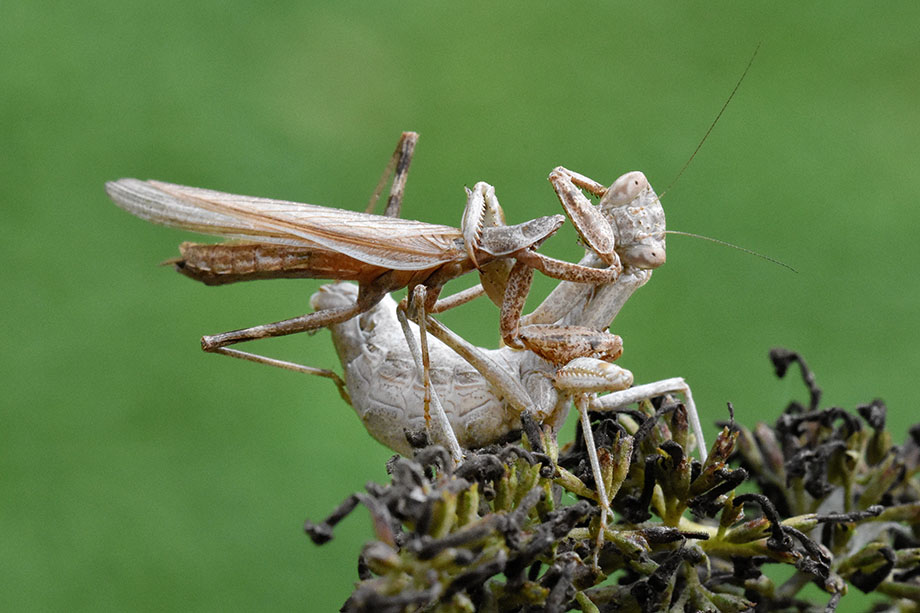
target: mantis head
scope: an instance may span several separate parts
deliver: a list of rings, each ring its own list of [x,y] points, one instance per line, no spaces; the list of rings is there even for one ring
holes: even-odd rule
[[[616,239],[616,251],[624,265],[629,265],[641,269],[655,269],[666,262],[665,231],[665,214],[657,195],[642,172],[632,171],[621,176],[613,183],[600,200],[599,206],[609,220]]]

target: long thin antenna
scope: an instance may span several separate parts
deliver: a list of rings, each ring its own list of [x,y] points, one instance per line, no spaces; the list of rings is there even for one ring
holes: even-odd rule
[[[663,197],[676,183],[683,173],[693,160],[707,139],[729,104],[745,78],[762,44],[760,41],[755,49],[744,71],[734,87],[732,91],[692,154],[682,167],[677,175],[668,186],[659,196],[659,198]]]
[[[739,246],[729,242],[703,235],[687,232],[672,230],[666,230],[666,234],[674,234],[692,237],[701,239],[742,251],[783,267],[795,273],[799,273],[796,269],[789,265],[779,260],[744,247]]]

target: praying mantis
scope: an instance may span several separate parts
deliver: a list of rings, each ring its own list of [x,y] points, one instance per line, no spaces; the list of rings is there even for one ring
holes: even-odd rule
[[[557,260],[538,253],[535,249],[563,224],[562,215],[542,217],[512,226],[504,226],[502,211],[488,185],[479,183],[470,191],[461,229],[398,218],[394,213],[381,216],[313,205],[231,194],[161,182],[125,178],[105,184],[107,193],[118,206],[153,223],[242,240],[218,245],[185,243],[180,246],[181,258],[171,261],[181,273],[209,285],[270,278],[317,278],[358,281],[361,290],[355,304],[201,338],[203,350],[241,357],[242,352],[225,350],[231,344],[316,329],[344,321],[370,308],[386,294],[404,287],[425,288],[425,306],[432,309],[444,284],[477,268],[501,273],[492,266],[508,259],[539,270],[551,277],[587,283],[602,283],[617,278],[620,266],[611,246],[598,244],[596,249],[610,266],[606,268],[589,267]],[[404,132],[382,181],[386,180],[393,167],[397,168],[387,208],[398,212],[403,188],[417,134]],[[585,241],[594,245],[596,233],[588,223],[596,220],[597,212],[577,210],[578,203],[566,209]]]
[[[629,296],[650,278],[651,271],[665,262],[665,216],[658,197],[641,171],[624,174],[609,187],[560,166],[548,176],[553,189],[586,246],[586,255],[577,265],[540,255],[535,249],[561,226],[562,216],[543,217],[507,227],[494,188],[482,181],[469,190],[460,230],[398,218],[402,194],[417,134],[404,132],[371,203],[391,172],[396,169],[385,216],[259,198],[247,197],[153,181],[121,179],[105,186],[115,203],[138,216],[157,223],[245,240],[214,245],[183,243],[175,267],[185,275],[211,285],[266,278],[326,278],[359,282],[347,300],[314,299],[315,312],[294,318],[201,338],[204,350],[335,378],[332,373],[279,361],[228,347],[239,342],[384,318],[370,328],[384,335],[372,342],[360,334],[335,336],[346,372],[346,384],[338,383],[374,437],[400,453],[410,451],[402,431],[411,425],[411,395],[385,409],[376,384],[361,386],[355,380],[386,381],[382,366],[397,371],[389,380],[405,380],[409,373],[398,355],[406,347],[423,382],[422,415],[425,425],[459,462],[463,448],[490,444],[516,429],[524,412],[554,432],[563,421],[573,398],[580,413],[602,512],[600,539],[610,511],[588,418],[592,397],[599,392],[626,392],[634,382],[631,372],[610,363],[622,353],[622,339],[605,331]],[[480,274],[482,291],[501,307],[500,330],[506,346],[492,354],[467,343],[428,315],[472,299],[478,290],[440,301],[436,300],[445,282],[476,269]],[[477,391],[472,396],[462,387],[450,387],[444,396],[455,410],[445,411],[436,387],[431,386],[429,329],[449,350],[436,346],[435,366],[450,364],[456,379],[466,379]],[[534,313],[521,318],[534,269],[562,281]],[[688,386],[678,379],[678,384],[654,390],[684,393],[703,458],[703,435]],[[390,307],[389,292],[408,286],[411,290],[402,311]],[[349,359],[348,352],[364,356],[372,347],[383,348],[384,358],[376,364]],[[419,324],[420,351],[404,313],[409,312]],[[629,399],[648,397],[646,390],[632,390]],[[595,207],[582,189],[601,199]],[[616,407],[607,394],[601,406]]]
[[[609,189],[564,168],[556,168],[549,177],[560,199],[588,199],[577,189],[583,187],[601,198],[598,208],[615,229],[624,263],[620,276],[610,283],[591,286],[563,281],[535,311],[521,320],[519,291],[508,291],[503,302],[501,327],[507,345],[494,350],[475,347],[432,318],[421,314],[418,332],[411,330],[396,302],[387,297],[359,317],[329,327],[342,364],[351,404],[370,433],[380,442],[403,454],[412,452],[405,431],[427,427],[427,413],[420,409],[441,390],[438,408],[462,447],[478,447],[499,441],[521,426],[521,415],[527,413],[554,433],[564,420],[573,399],[578,409],[602,513],[597,546],[599,552],[610,510],[588,416],[588,410],[614,410],[644,399],[670,394],[682,393],[702,460],[706,459],[705,442],[690,388],[681,377],[634,387],[631,372],[606,361],[618,357],[622,346],[618,336],[612,355],[607,348],[597,352],[593,343],[605,344],[604,332],[629,297],[650,279],[653,269],[665,262],[664,213],[656,194],[641,172],[623,174]],[[358,290],[350,284],[323,285],[310,301],[316,310],[335,309],[354,301]],[[514,275],[520,264],[514,264],[507,284],[529,288],[529,273]],[[531,343],[527,332],[516,332],[504,320],[523,323],[523,330],[540,329],[541,342]],[[432,371],[422,363],[414,342],[415,333],[428,349]],[[580,265],[601,265],[602,259],[588,247]],[[438,340],[424,340],[426,329]]]

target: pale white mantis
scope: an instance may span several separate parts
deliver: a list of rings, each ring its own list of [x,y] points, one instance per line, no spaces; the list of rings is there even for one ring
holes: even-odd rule
[[[427,426],[426,381],[430,378],[436,415],[444,415],[438,424],[449,423],[448,439],[454,434],[461,447],[476,447],[499,441],[520,427],[521,415],[526,412],[554,432],[563,423],[573,399],[578,408],[602,513],[599,546],[610,510],[588,416],[588,410],[614,410],[642,400],[673,393],[682,393],[702,460],[706,458],[704,437],[690,389],[681,377],[634,387],[632,373],[591,355],[591,336],[583,331],[595,329],[599,339],[633,292],[650,280],[652,269],[665,261],[664,214],[657,196],[641,172],[626,173],[608,189],[576,173],[558,167],[549,177],[560,199],[585,199],[579,206],[592,206],[576,186],[584,187],[602,198],[598,207],[611,229],[624,269],[615,281],[594,286],[563,281],[533,313],[522,319],[525,331],[538,325],[543,337],[534,345],[525,333],[514,333],[504,320],[517,322],[521,303],[510,297],[523,292],[505,292],[502,331],[511,342],[519,338],[531,351],[506,346],[492,351],[473,346],[430,317],[425,317],[425,327],[412,332],[393,299],[385,299],[361,316],[331,327],[352,405],[370,433],[382,443],[404,454],[411,450],[405,432]],[[324,287],[312,298],[312,305],[319,310],[350,304],[357,296],[354,286],[338,284]],[[430,353],[431,372],[424,366],[414,341],[415,335],[426,329],[439,340],[420,339]],[[580,265],[600,266],[601,259],[589,248]],[[588,346],[571,347],[573,337]],[[525,291],[530,277],[520,276]]]

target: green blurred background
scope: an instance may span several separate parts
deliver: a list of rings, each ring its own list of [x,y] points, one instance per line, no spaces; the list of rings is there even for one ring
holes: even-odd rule
[[[776,381],[766,355],[777,344],[804,352],[825,391],[824,404],[849,407],[883,397],[897,433],[914,421],[918,331],[917,231],[920,214],[920,6],[915,1],[877,5],[835,2],[623,4],[553,3],[165,2],[0,3],[0,181],[2,192],[3,405],[0,426],[0,609],[335,609],[351,589],[360,545],[372,533],[364,510],[344,521],[333,543],[318,549],[300,532],[304,518],[319,519],[368,480],[382,480],[388,451],[372,441],[329,382],[201,353],[198,336],[304,313],[317,282],[284,280],[207,289],[157,265],[193,236],[143,223],[113,206],[102,191],[105,180],[131,176],[354,209],[362,209],[402,129],[422,133],[405,200],[405,217],[458,226],[466,186],[483,179],[493,183],[511,222],[560,211],[545,176],[560,163],[604,182],[641,168],[661,192],[674,178],[723,104],[759,41],[763,44],[751,72],[699,155],[664,200],[670,228],[703,233],[769,254],[799,269],[798,274],[730,249],[683,237],[669,239],[668,264],[632,299],[613,327],[627,345],[622,361],[641,383],[681,374],[691,383],[706,424],[725,417],[728,400],[745,423],[775,418],[790,397],[805,398],[799,380]],[[261,343],[257,350],[317,366],[338,367],[326,332]],[[445,316],[446,322],[478,345],[496,345],[496,309],[484,301]],[[581,254],[569,224],[544,249],[572,261]]]

